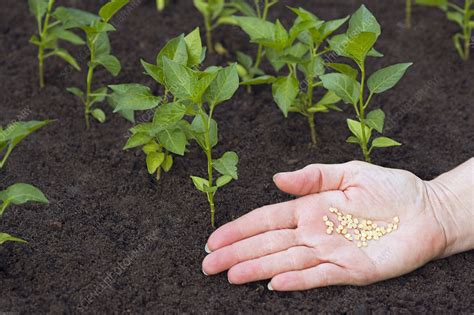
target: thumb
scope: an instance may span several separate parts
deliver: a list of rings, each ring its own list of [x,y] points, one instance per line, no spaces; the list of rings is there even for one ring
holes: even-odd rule
[[[279,189],[287,193],[299,196],[333,190],[344,190],[350,186],[352,176],[360,166],[361,162],[348,162],[350,163],[338,164],[315,164],[309,165],[299,170],[291,172],[278,173],[272,178]]]

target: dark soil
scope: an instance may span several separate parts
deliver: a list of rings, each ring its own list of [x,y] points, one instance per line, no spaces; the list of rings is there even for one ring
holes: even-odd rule
[[[0,312],[41,313],[69,313],[81,311],[92,313],[153,313],[162,312],[215,313],[225,311],[233,313],[282,312],[364,313],[372,311],[379,313],[468,313],[474,311],[474,251],[463,253],[431,263],[405,276],[365,287],[331,287],[302,292],[278,293],[267,291],[265,282],[232,287],[224,275],[207,277],[200,273],[206,239],[211,232],[207,201],[192,185],[189,174],[204,174],[205,158],[194,145],[186,158],[177,158],[174,170],[157,183],[147,174],[142,153],[121,151],[130,124],[107,109],[109,120],[103,125],[95,124],[89,132],[85,131],[81,104],[64,90],[69,86],[83,86],[84,73],[71,72],[62,61],[50,59],[46,65],[47,87],[41,92],[37,85],[36,50],[27,41],[36,28],[34,18],[28,15],[26,1],[3,0],[0,12],[0,87],[1,125],[16,119],[58,119],[55,123],[36,133],[18,147],[1,174],[1,187],[18,182],[27,182],[41,188],[50,199],[50,206],[27,205],[10,207],[0,221],[0,229],[28,240],[29,244],[6,244],[0,248]],[[373,156],[377,164],[412,171],[422,178],[431,179],[470,158],[474,154],[473,102],[473,61],[462,62],[453,48],[451,37],[458,29],[435,9],[414,8],[414,29],[408,31],[403,27],[404,1],[365,1],[382,24],[383,34],[376,48],[387,56],[370,62],[370,70],[393,63],[413,61],[414,65],[396,88],[376,98],[374,105],[382,106],[388,117],[386,134],[404,143],[401,148],[381,150]],[[219,153],[229,149],[237,151],[241,158],[238,181],[223,189],[217,196],[217,224],[221,225],[259,206],[289,199],[274,187],[271,176],[276,172],[296,169],[315,162],[336,163],[362,158],[358,148],[344,143],[348,133],[344,120],[352,112],[323,114],[317,120],[321,144],[315,149],[308,148],[309,136],[305,120],[298,116],[283,117],[272,101],[270,88],[258,88],[251,96],[240,90],[234,99],[218,108],[216,115],[220,130]],[[118,31],[112,35],[112,47],[125,67],[119,77],[113,79],[103,71],[97,73],[96,83],[138,82],[152,84],[142,73],[139,58],[151,60],[166,41],[203,23],[190,1],[182,0],[163,14],[157,13],[152,1],[136,1],[132,9],[123,13],[116,21]],[[301,5],[326,19],[344,16],[356,10],[362,1],[335,0],[305,1],[283,1],[271,14],[287,22],[292,18],[284,4]],[[253,51],[254,47],[246,43],[246,37],[237,28],[223,27],[215,32],[215,37],[231,50]],[[69,0],[58,3],[97,11],[100,2]],[[74,48],[73,53],[84,62],[81,48]],[[220,65],[229,59],[211,57]]]

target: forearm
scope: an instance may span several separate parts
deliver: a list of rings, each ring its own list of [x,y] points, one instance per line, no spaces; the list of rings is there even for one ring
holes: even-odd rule
[[[445,235],[446,240],[445,249],[440,257],[445,257],[474,248],[474,158],[472,158],[454,169],[441,175],[433,180],[428,182],[431,192],[431,201],[434,214],[442,227]]]

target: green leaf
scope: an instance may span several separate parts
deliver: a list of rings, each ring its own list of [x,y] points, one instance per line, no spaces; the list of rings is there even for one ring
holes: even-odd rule
[[[237,169],[238,159],[238,155],[234,152],[230,151],[223,154],[221,158],[214,160],[213,161],[213,168],[217,171],[222,175],[228,175],[232,177],[233,179],[237,180],[238,178]]]
[[[67,62],[77,70],[80,71],[81,68],[80,67],[76,60],[64,49],[59,48],[53,51],[54,55],[55,55],[61,58]]]
[[[358,71],[354,68],[352,66],[340,63],[327,63],[326,66],[335,70],[340,73],[345,74],[350,77],[354,79],[356,79],[358,75]]]
[[[42,22],[41,21],[43,17],[46,13],[48,9],[48,0],[28,0],[28,4],[30,13],[35,16],[38,22]]]
[[[351,17],[349,21],[349,26],[347,32],[347,34],[351,37],[355,36],[360,33],[365,32],[374,33],[378,37],[381,33],[381,29],[380,25],[376,19],[370,11],[363,4]]]
[[[168,57],[163,57],[163,63],[164,77],[166,85],[168,89],[173,95],[179,99],[183,100],[187,100],[191,99],[197,82],[197,77],[192,70],[174,61],[167,58]]]
[[[380,148],[396,146],[400,146],[402,144],[400,143],[387,137],[377,137],[379,138],[375,138],[372,142],[372,148]]]
[[[205,150],[207,149],[206,146],[205,136],[206,130],[203,120],[202,116],[198,114],[193,120],[191,126],[191,131],[196,142]],[[211,119],[210,128],[209,126],[210,132],[210,142],[211,148],[215,146],[218,142],[218,127],[216,121],[213,119]],[[206,117],[207,120],[207,114]]]
[[[372,74],[368,79],[367,83],[369,90],[373,93],[381,93],[395,86],[403,76],[408,68],[413,64],[411,63],[403,63],[399,64],[396,64],[379,70]]]
[[[101,55],[93,61],[101,65],[114,76],[116,76],[120,73],[121,69],[121,65],[120,62],[115,56],[111,55]]]
[[[166,129],[158,133],[158,138],[160,143],[169,151],[176,154],[180,155],[184,155],[187,143],[187,139],[185,133],[179,128],[170,130]]]
[[[163,60],[165,57],[175,62],[183,65],[187,65],[188,61],[188,53],[186,40],[183,34],[179,36],[170,40],[158,54],[156,60],[157,65],[161,68],[163,67]]]
[[[206,179],[199,177],[195,176],[191,176],[191,178],[195,187],[200,191],[206,193],[206,187],[209,187],[209,181]]]
[[[0,199],[2,202],[0,209],[0,217],[6,208],[9,204],[20,205],[24,204],[28,202],[48,203],[48,200],[40,190],[33,186],[29,184],[20,183],[16,183],[16,184],[9,186],[6,190],[0,191]]]
[[[383,132],[385,115],[384,112],[380,109],[375,109],[368,113],[365,121],[368,126],[374,129],[380,133],[382,133]]]
[[[188,55],[188,59],[187,63],[189,67],[190,66],[199,65],[201,61],[201,57],[203,52],[202,40],[201,39],[200,32],[199,28],[195,28],[193,31],[186,36],[184,38],[186,45]]]
[[[99,56],[106,55],[110,55],[111,48],[110,43],[109,37],[108,37],[107,33],[99,33],[94,43],[93,48],[95,52],[95,58],[98,58]]]
[[[332,91],[338,96],[346,103],[356,105],[359,100],[360,92],[360,83],[355,80],[347,75],[338,73],[332,73],[320,76],[324,86],[327,90]]]
[[[173,156],[170,154],[168,154],[165,159],[161,166],[164,171],[167,172],[172,168],[174,162],[173,160]]]
[[[192,98],[193,102],[197,104],[201,104],[202,103],[202,99],[204,94],[209,87],[215,80],[218,74],[218,72],[203,72],[201,77],[198,81],[193,91]]]
[[[319,29],[319,31],[321,35],[320,41],[322,41],[325,39],[342,26],[349,18],[349,15],[344,18],[338,19],[325,22]]]
[[[453,11],[455,12],[448,12],[446,15],[448,20],[452,21],[456,23],[462,28],[464,28],[464,15],[459,12]]]
[[[289,34],[279,20],[277,20],[274,28],[275,30],[273,42],[275,43],[272,46],[277,49],[282,49],[286,47],[289,39]]]
[[[83,95],[84,97],[84,93],[83,91],[76,87],[70,87],[65,89],[67,90],[67,91],[76,96],[82,99]]]
[[[233,178],[231,176],[227,175],[224,175],[217,178],[216,182],[216,186],[219,188],[224,186],[231,182]]]
[[[124,110],[146,110],[154,108],[160,104],[161,98],[152,94],[150,88],[139,84],[121,84],[119,85],[109,85],[113,92],[114,96],[115,105],[114,112],[118,112]]]
[[[346,140],[346,142],[354,144],[360,144],[360,142],[358,138],[354,136],[349,136]]]
[[[269,75],[265,75],[241,82],[241,85],[255,85],[270,84],[275,82],[276,80],[277,79],[273,76]]]
[[[340,97],[336,95],[333,91],[328,91],[320,100],[316,105],[323,105],[325,106],[334,104],[340,101],[341,99]]]
[[[203,99],[212,107],[214,107],[225,101],[230,99],[234,94],[237,90],[239,86],[239,79],[235,63],[232,65],[219,70],[216,77],[212,82],[207,90],[203,96]]]
[[[256,17],[250,17],[236,16],[235,19],[244,32],[248,34],[251,40],[251,41],[266,40],[271,42],[274,40],[275,30],[275,25],[272,23],[261,19]]]
[[[139,132],[134,134],[129,138],[127,142],[123,148],[123,150],[125,150],[133,148],[144,145],[148,143],[152,140],[152,137],[145,133]]]
[[[8,241],[18,242],[23,243],[28,243],[24,240],[16,237],[14,237],[6,233],[0,233],[0,245],[1,245]]]
[[[308,61],[299,64],[299,69],[304,73],[307,80],[312,79],[325,73],[325,69],[324,62],[322,58],[318,56],[319,57],[312,58]]]
[[[53,14],[54,18],[62,22],[62,26],[66,29],[75,28],[91,25],[92,23],[97,21],[100,19],[97,15],[81,10],[73,8],[58,7]]]
[[[351,119],[347,119],[347,123],[350,130],[357,138],[362,143],[363,141],[362,124],[359,122]],[[365,140],[367,141],[370,139],[371,135],[371,129],[367,127],[366,129],[365,127]]]
[[[272,91],[273,97],[278,106],[283,113],[286,118],[288,115],[288,111],[295,101],[297,96],[299,92],[299,84],[298,80],[291,75],[285,77],[279,77],[272,85]]]
[[[65,29],[61,26],[57,26],[59,27],[54,27],[49,30],[49,33],[60,39],[64,40],[76,45],[84,45],[85,41],[79,36],[72,32]]]
[[[249,70],[253,65],[253,61],[252,57],[242,52],[238,51],[237,51],[236,55],[238,63],[242,65],[246,70]]]
[[[123,7],[130,1],[128,0],[112,0],[110,1],[100,8],[99,12],[99,16],[106,22],[107,22]]]
[[[351,38],[346,47],[346,51],[359,65],[363,65],[365,59],[368,53],[372,48],[376,41],[377,37],[374,33],[363,32],[358,34]]]
[[[152,140],[151,142],[143,146],[142,151],[147,155],[153,152],[157,152],[161,151],[161,147],[160,146],[156,141]]]
[[[168,103],[161,106],[155,111],[155,115],[153,120],[153,124],[162,128],[167,128],[175,124],[183,118],[186,112],[186,106],[178,102],[174,102],[172,103]]]
[[[104,123],[106,120],[106,116],[104,112],[100,109],[97,108],[92,111],[92,115],[95,119],[101,123]]]
[[[160,166],[161,166],[165,159],[165,154],[161,152],[152,152],[147,155],[146,160],[147,167],[149,175],[150,174],[154,174]]]

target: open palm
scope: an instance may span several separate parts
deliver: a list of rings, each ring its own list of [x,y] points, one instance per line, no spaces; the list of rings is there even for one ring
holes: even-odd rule
[[[410,172],[384,168],[361,162],[350,162],[345,164],[333,165],[314,164],[296,172],[276,174],[274,181],[281,190],[301,197],[290,201],[259,208],[217,229],[210,237],[207,244],[208,250],[212,252],[203,260],[203,270],[208,276],[228,270],[228,278],[231,283],[238,284],[272,278],[269,288],[282,291],[307,289],[329,285],[346,284],[363,285],[397,276],[411,271],[440,255],[445,245],[444,233],[433,212],[431,201],[434,197],[428,182],[424,182]],[[329,207],[334,207],[345,213],[361,218],[367,218],[380,225],[386,225],[397,215],[400,219],[399,228],[375,241],[371,241],[367,247],[358,248],[355,242],[351,242],[335,232],[328,236],[322,216],[327,215],[332,221],[337,222],[335,215],[329,212]]]

